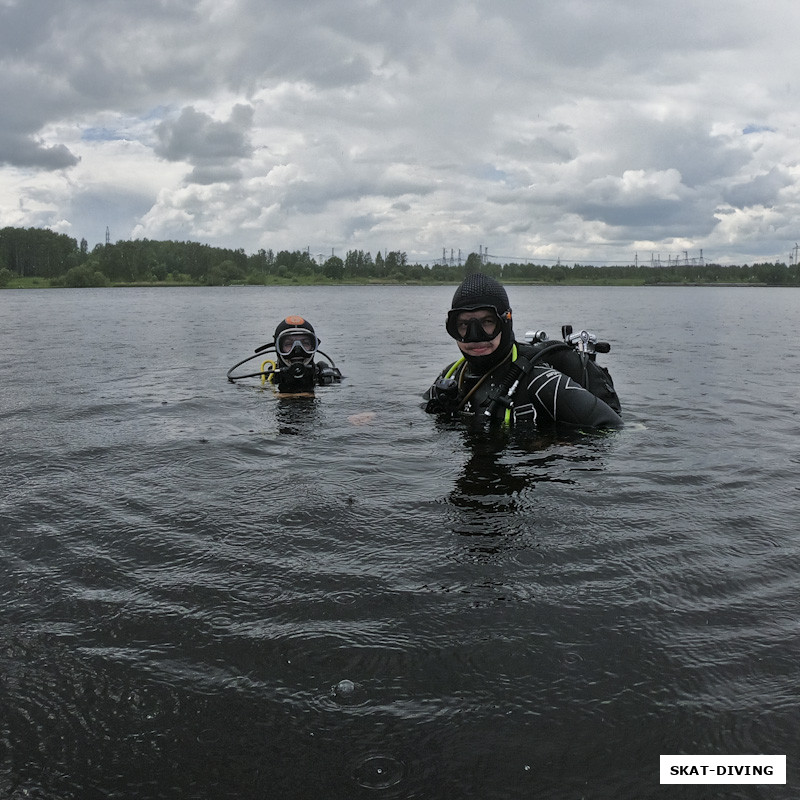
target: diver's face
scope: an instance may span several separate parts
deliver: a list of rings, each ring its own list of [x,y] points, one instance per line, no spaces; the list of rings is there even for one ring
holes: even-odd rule
[[[300,329],[289,329],[278,336],[275,345],[279,360],[286,364],[303,364],[311,362],[317,347],[316,337],[307,331]]]
[[[476,310],[460,312],[456,319],[456,328],[460,335],[466,335],[472,320],[476,321],[482,331],[488,334],[500,328],[500,321],[495,313],[487,309],[480,309]],[[502,334],[500,330],[495,337],[486,341],[477,341],[457,342],[459,349],[466,355],[477,357],[489,355],[499,347]]]

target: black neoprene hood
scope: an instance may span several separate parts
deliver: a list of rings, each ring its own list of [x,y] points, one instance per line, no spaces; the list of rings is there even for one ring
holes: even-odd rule
[[[483,273],[474,273],[465,278],[454,294],[450,310],[472,310],[489,307],[494,309],[501,318],[505,313],[511,310],[507,294],[503,286],[493,278]]]

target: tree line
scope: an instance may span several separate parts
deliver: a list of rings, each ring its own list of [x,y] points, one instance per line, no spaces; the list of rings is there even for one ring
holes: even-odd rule
[[[261,249],[255,254],[188,241],[127,240],[96,245],[90,252],[85,238],[80,241],[44,228],[0,228],[0,288],[16,285],[78,287],[120,285],[221,285],[236,284],[378,282],[421,283],[457,283],[470,272],[481,271],[508,282],[559,284],[740,284],[800,286],[800,265],[769,262],[738,266],[711,264],[672,264],[668,266],[632,266],[550,265],[523,263],[493,263],[472,252],[462,264],[441,263],[427,264],[411,263],[403,250],[372,254],[361,250],[350,250],[344,258],[332,255],[324,261],[313,259],[308,251],[274,251]]]

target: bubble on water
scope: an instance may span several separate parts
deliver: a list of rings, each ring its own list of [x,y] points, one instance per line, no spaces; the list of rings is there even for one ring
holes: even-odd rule
[[[352,696],[356,688],[355,684],[350,679],[343,679],[336,684],[333,690],[334,696],[342,698],[347,698]]]
[[[364,690],[364,686],[345,677],[337,683],[331,686],[328,693],[328,702],[332,701],[333,705],[340,706],[354,707],[367,705],[370,700],[369,696]]]
[[[402,762],[392,756],[372,755],[365,758],[357,764],[353,772],[353,778],[361,787],[373,789],[384,789],[398,784],[404,776],[404,766]]]
[[[357,592],[340,591],[332,593],[329,596],[332,601],[338,604],[345,605],[349,605],[354,603],[358,600],[359,596]]]

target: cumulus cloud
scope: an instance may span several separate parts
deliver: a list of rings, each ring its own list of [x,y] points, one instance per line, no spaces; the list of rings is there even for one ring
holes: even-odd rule
[[[252,154],[252,147],[249,140],[249,133],[253,119],[254,111],[251,105],[236,104],[227,121],[218,121],[208,114],[197,110],[191,106],[183,108],[177,118],[165,120],[155,127],[156,143],[153,150],[156,155],[169,161],[183,161],[193,164],[194,168],[187,178],[188,182],[202,184],[236,181],[242,178],[243,172],[235,165],[238,160],[249,158]]]
[[[277,0],[70,0],[38,0],[35,15],[22,0],[0,0],[0,55],[5,75],[0,87],[0,224],[48,224],[100,242],[110,218],[114,237],[191,238],[248,250],[312,247],[312,252],[401,249],[418,260],[432,260],[451,247],[543,260],[557,253],[569,260],[626,260],[642,242],[665,253],[677,242],[723,262],[781,257],[798,237],[800,148],[794,32],[800,8],[793,0],[775,0],[767,15],[755,4],[643,0],[555,3],[425,1],[315,0],[293,5]]]
[[[791,176],[782,168],[775,166],[767,173],[760,174],[746,182],[734,184],[724,193],[725,200],[733,206],[742,209],[753,206],[759,205],[772,208],[779,200],[779,195],[782,189],[791,186],[794,182]]]
[[[171,161],[185,160],[194,163],[215,164],[248,157],[252,151],[248,141],[248,131],[253,121],[253,107],[244,105],[235,105],[228,121],[216,121],[209,114],[198,111],[192,106],[184,108],[176,119],[166,120],[158,125],[155,130],[158,141],[154,148],[155,154]]]
[[[0,132],[0,163],[18,167],[30,167],[39,169],[50,170],[64,169],[75,166],[80,160],[64,144],[47,145],[30,137],[5,135]]]

